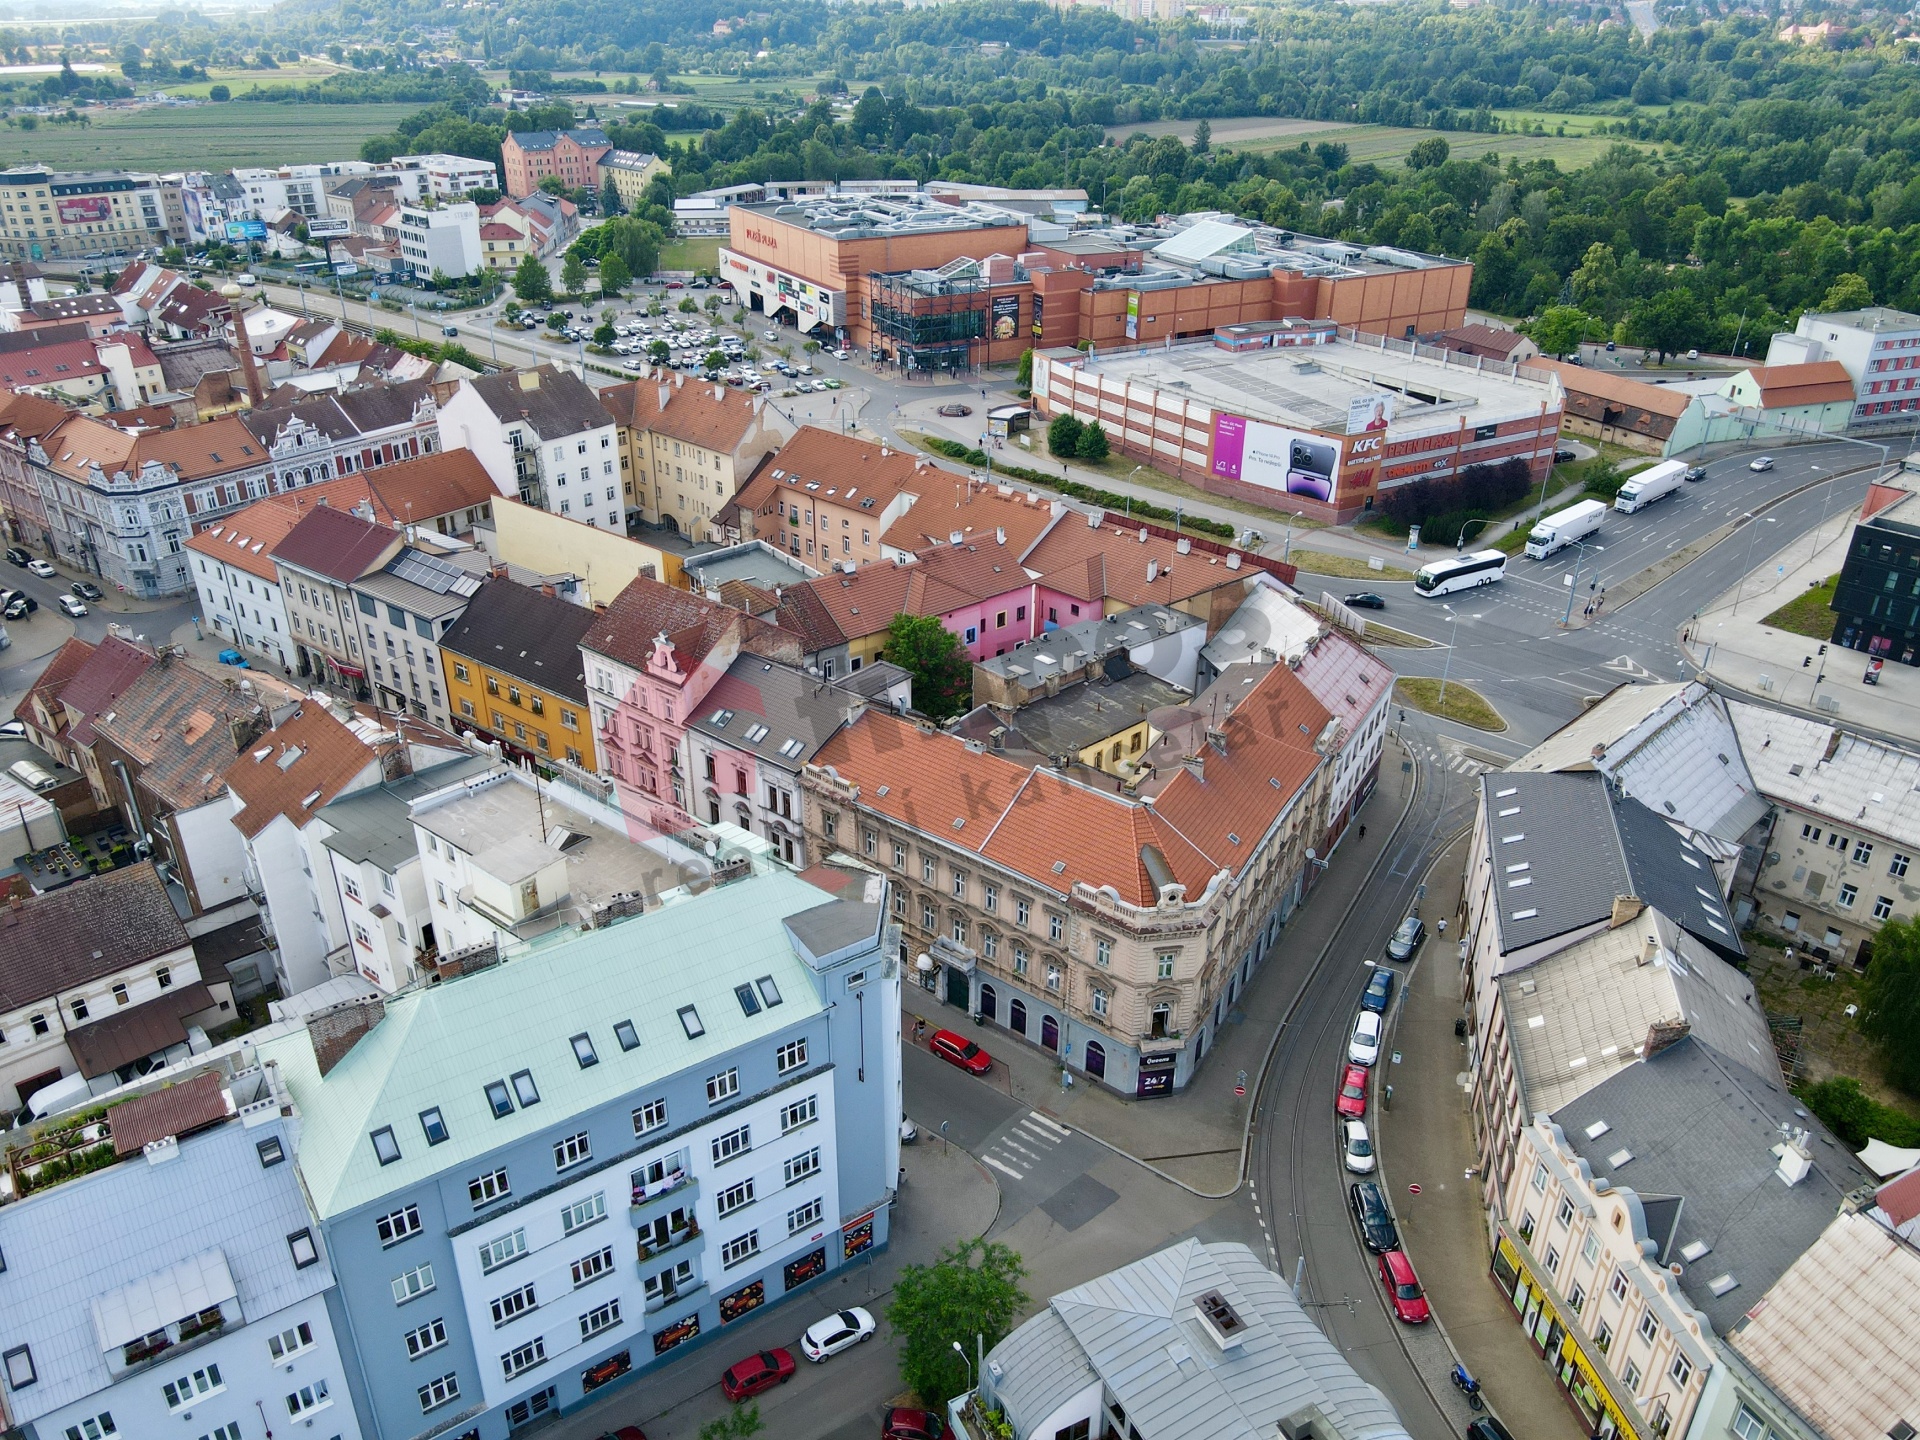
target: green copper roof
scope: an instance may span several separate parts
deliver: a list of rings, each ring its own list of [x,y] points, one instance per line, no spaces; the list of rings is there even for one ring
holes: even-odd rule
[[[323,1079],[305,1031],[261,1044],[261,1057],[278,1063],[301,1114],[299,1163],[317,1212],[328,1219],[447,1170],[785,1028],[823,1010],[811,971],[795,953],[782,923],[790,915],[835,902],[791,873],[775,872],[728,885],[445,984],[389,998],[384,1017]],[[497,1119],[484,1093],[487,1083],[531,1070],[540,1100]],[[733,987],[771,976],[782,1002],[746,1016]],[[401,1158],[382,1166],[370,1136],[390,1126]],[[430,1147],[419,1116],[437,1106],[449,1138]],[[598,1062],[582,1069],[570,1041],[583,1031],[590,1036]],[[695,1006],[705,1034],[689,1039],[678,1011]],[[614,1026],[630,1019],[641,1043],[622,1050]]]

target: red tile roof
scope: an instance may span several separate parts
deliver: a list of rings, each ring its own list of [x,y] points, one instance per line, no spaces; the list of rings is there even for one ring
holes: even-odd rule
[[[283,816],[302,827],[317,808],[330,802],[379,759],[374,751],[319,703],[308,701],[278,726],[259,737],[225,772],[226,785],[242,806],[231,822],[245,837],[252,839],[277,817]]]
[[[275,548],[275,559],[328,578],[350,583],[386,561],[403,541],[398,531],[329,506],[309,510]]]
[[[737,496],[736,505],[754,514],[770,511],[796,497],[879,513],[904,491],[918,493],[921,485],[947,486],[951,476],[910,453],[869,443],[855,437],[808,426],[801,429]]]
[[[84,746],[91,745],[95,736],[94,725],[97,718],[112,708],[114,702],[156,662],[156,657],[151,651],[111,635],[96,647],[60,692],[59,703],[73,715],[72,737],[75,743]]]
[[[273,584],[279,583],[273,560],[274,549],[304,516],[305,510],[281,503],[278,497],[257,502],[193,535],[187,542],[188,550],[235,567]]]
[[[108,1115],[116,1155],[122,1157],[140,1152],[148,1142],[189,1134],[226,1118],[229,1112],[219,1073],[208,1072],[150,1094],[139,1096],[112,1107]]]
[[[719,384],[685,383],[683,375],[667,383],[646,378],[600,391],[601,404],[622,426],[637,431],[648,431],[721,453],[733,454],[758,423],[757,397]]]
[[[665,634],[674,647],[676,661],[683,673],[692,673],[724,639],[737,634],[741,648],[773,658],[798,661],[798,641],[773,625],[700,596],[642,577],[630,582],[580,639],[583,648],[644,671],[657,635]]]
[[[54,733],[63,733],[67,727],[66,714],[59,697],[66,686],[95,652],[94,644],[72,636],[65,642],[13,711],[15,717],[40,727],[39,710],[52,717]]]
[[[1005,530],[1005,547],[1017,556],[1029,549],[1055,520],[1056,508],[1065,515],[1065,505],[1015,489],[1003,493],[1000,485],[978,482],[941,470],[937,479],[923,472],[919,497],[910,509],[881,535],[883,545],[915,553],[932,544],[947,545],[955,532],[978,544],[997,544],[997,531]],[[1073,517],[1067,514],[1061,523],[1068,523]]]
[[[1756,366],[1750,372],[1761,393],[1761,407],[1768,409],[1835,403],[1851,403],[1855,397],[1854,383],[1840,362],[1829,360],[1809,363]]]

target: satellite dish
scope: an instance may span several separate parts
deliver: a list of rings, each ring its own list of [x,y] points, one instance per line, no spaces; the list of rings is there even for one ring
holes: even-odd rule
[[[705,843],[705,853],[710,859],[717,857],[718,849],[717,841],[710,838]]]

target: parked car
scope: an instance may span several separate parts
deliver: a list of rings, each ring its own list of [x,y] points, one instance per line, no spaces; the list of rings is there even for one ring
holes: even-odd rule
[[[246,669],[251,668],[249,661],[236,649],[228,648],[220,651],[216,657],[220,664]]]
[[[70,591],[85,601],[96,602],[104,598],[103,592],[95,585],[90,582],[82,580],[70,583]]]
[[[1752,461],[1749,466],[1750,471],[1757,473],[1771,471],[1774,467],[1774,459],[1769,456],[1761,456]]]
[[[1683,481],[1693,483],[1704,481],[1707,477],[1707,470],[1701,466],[1691,466],[1683,473]]]
[[[1555,449],[1553,458],[1556,463],[1564,463],[1573,461],[1577,459],[1577,453],[1570,448],[1563,447]]]
[[[1430,1319],[1430,1310],[1411,1262],[1403,1251],[1395,1249],[1380,1255],[1376,1266],[1396,1318],[1407,1324],[1421,1324]]]
[[[890,1407],[885,1413],[881,1440],[939,1440],[946,1428],[940,1416],[931,1411],[906,1407]]]
[[[1361,1002],[1363,1010],[1384,1013],[1389,1005],[1396,978],[1395,972],[1383,967],[1377,967],[1363,994]]]
[[[778,341],[779,337],[778,331],[773,329],[768,329],[763,332],[763,337],[766,341],[771,342]]]
[[[57,577],[57,572],[53,566],[47,562],[36,558],[28,561],[26,567],[30,572],[42,578],[52,579]]]
[[[605,1432],[600,1436],[598,1440],[647,1440],[639,1426],[621,1426],[617,1430]]]
[[[0,613],[6,620],[13,621],[27,619],[37,607],[36,602],[30,597],[23,594],[17,594],[7,601]]]
[[[1336,1115],[1343,1118],[1360,1118],[1364,1116],[1367,1104],[1368,1071],[1365,1067],[1349,1064],[1344,1067],[1336,1102]]]
[[[28,731],[25,722],[18,719],[11,719],[0,724],[0,739],[23,739],[27,737]]]
[[[870,1312],[860,1307],[851,1307],[828,1316],[809,1327],[801,1338],[801,1350],[810,1361],[818,1363],[872,1337],[878,1327]]]
[[[851,352],[846,348],[837,349],[832,352],[833,356],[836,360],[844,362],[850,360],[851,356]]]
[[[793,1378],[797,1365],[790,1352],[782,1347],[759,1352],[735,1363],[723,1373],[721,1384],[725,1398],[735,1403],[760,1394]]]
[[[1399,961],[1407,960],[1416,952],[1424,938],[1424,924],[1417,915],[1409,915],[1403,920],[1386,946],[1386,953],[1389,959]]]
[[[937,412],[942,417],[966,417],[971,415],[972,411],[971,407],[965,404],[953,403],[940,405]]]
[[[936,1032],[930,1040],[930,1048],[934,1054],[977,1076],[987,1074],[991,1066],[991,1057],[977,1044],[943,1028]]]
[[[27,566],[32,557],[26,550],[17,546],[9,546],[5,551],[5,557],[8,562],[21,567]]]
[[[1376,1166],[1370,1136],[1364,1121],[1350,1120],[1345,1123],[1343,1133],[1343,1153],[1345,1168],[1350,1172],[1364,1174],[1371,1173]]]
[[[1373,1181],[1353,1182],[1349,1188],[1350,1208],[1358,1226],[1364,1245],[1376,1254],[1399,1250],[1399,1238],[1382,1189]]]
[[[1348,1060],[1355,1065],[1370,1067],[1377,1062],[1381,1038],[1381,1016],[1376,1012],[1362,1011],[1357,1018],[1347,1053]]]
[[[1386,603],[1382,597],[1372,592],[1360,592],[1344,596],[1343,603],[1349,607],[1379,610],[1386,608]]]
[[[57,602],[61,609],[71,618],[82,618],[90,613],[87,605],[75,596],[63,594],[57,597]]]
[[[1470,1423],[1466,1432],[1467,1440],[1513,1440],[1511,1433],[1495,1418],[1483,1415]]]

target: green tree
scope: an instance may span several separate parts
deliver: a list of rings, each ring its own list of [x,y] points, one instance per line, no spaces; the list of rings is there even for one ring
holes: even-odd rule
[[[613,179],[610,175],[602,186],[599,199],[599,205],[601,216],[611,218],[625,214],[625,206]]]
[[[1907,1092],[1920,1096],[1920,918],[1885,922],[1874,940],[1872,956],[1864,986],[1864,1003],[1859,1023],[1861,1031],[1878,1042],[1888,1080]]]
[[[1190,152],[1197,156],[1208,154],[1211,142],[1211,125],[1207,118],[1202,117],[1197,123]]]
[[[1619,282],[1620,266],[1612,247],[1604,242],[1595,242],[1588,247],[1581,264],[1571,277],[1572,298],[1575,304],[1593,314],[1608,318],[1617,315],[1615,296]]]
[[[554,297],[551,278],[543,262],[536,256],[528,254],[514,272],[513,287],[515,294],[520,301],[530,305],[540,305],[551,304]]]
[[[671,348],[665,340],[655,338],[648,347],[649,356],[655,364],[664,364],[671,358]]]
[[[583,259],[578,255],[570,251],[562,260],[561,275],[561,285],[567,294],[577,295],[583,292],[587,275],[587,268]]]
[[[706,1422],[699,1431],[699,1440],[748,1440],[765,1428],[756,1400],[737,1405],[726,1415]]]
[[[611,323],[603,321],[592,331],[592,338],[595,344],[604,348],[613,346],[618,338],[615,328]]]
[[[1651,297],[1636,304],[1627,316],[1627,332],[1632,342],[1655,352],[1663,365],[1668,356],[1695,345],[1705,323],[1700,304],[1688,290],[1669,288],[1658,292]]]
[[[1531,336],[1544,352],[1556,358],[1560,358],[1575,350],[1588,333],[1593,323],[1592,317],[1578,307],[1557,305],[1548,307],[1531,327]]]
[[[209,100],[216,103],[225,102],[231,100],[231,89],[225,84],[214,84],[208,91]]]
[[[926,1401],[943,1402],[965,1391],[969,1380],[968,1358],[974,1355],[977,1334],[989,1349],[1006,1336],[1029,1298],[1019,1285],[1028,1273],[1020,1255],[1002,1243],[975,1239],[948,1248],[933,1266],[905,1265],[898,1274],[887,1319],[902,1339],[900,1366],[903,1380]],[[964,1353],[954,1352],[956,1341]]]
[[[913,702],[919,711],[940,722],[964,712],[971,702],[971,663],[957,636],[945,628],[936,616],[917,616],[901,613],[889,625],[884,657],[911,673]]]
[[[1075,449],[1076,458],[1096,463],[1109,458],[1110,445],[1103,427],[1097,419],[1086,425],[1079,436]]]
[[[1436,169],[1446,164],[1450,153],[1448,142],[1441,136],[1435,135],[1421,140],[1412,147],[1406,158],[1406,167],[1412,170]]]
[[[1816,308],[1820,313],[1834,313],[1858,310],[1873,304],[1871,288],[1868,281],[1861,274],[1850,272],[1838,276],[1822,301]]]
[[[1054,456],[1065,459],[1073,458],[1077,453],[1083,427],[1071,413],[1062,412],[1051,421],[1048,430],[1048,448]]]
[[[1024,389],[1031,387],[1034,358],[1033,348],[1029,347],[1022,352],[1018,365],[1016,380],[1018,386]]]
[[[607,221],[593,231],[603,263],[608,255],[618,255],[626,265],[631,276],[644,277],[652,275],[657,267],[659,251],[665,237],[661,227],[648,220],[629,216]]]
[[[681,313],[690,314],[697,314],[699,306],[691,297],[683,297],[680,301],[677,308]]]
[[[727,362],[724,351],[716,347],[707,353],[704,360],[705,367],[709,370],[721,370],[725,369]]]
[[[619,296],[632,282],[632,276],[624,259],[618,254],[609,254],[602,260],[600,274],[602,293],[609,296]]]

